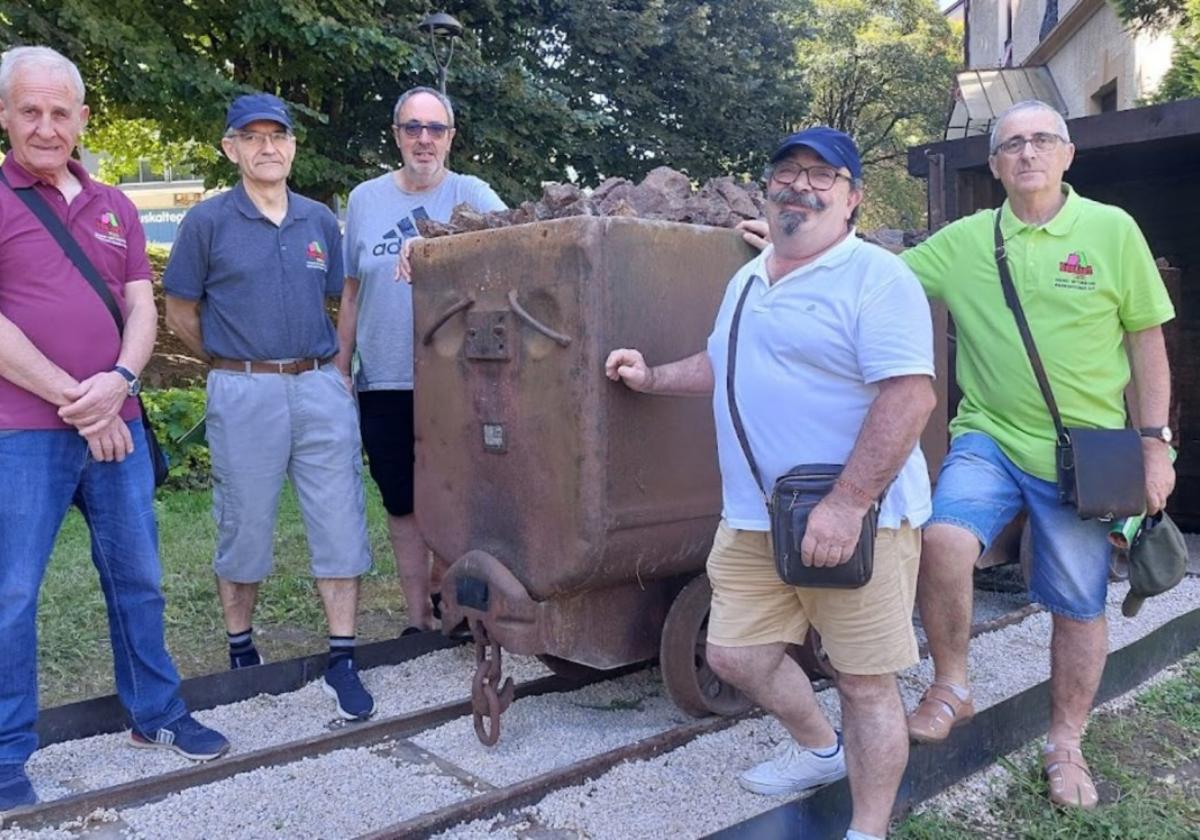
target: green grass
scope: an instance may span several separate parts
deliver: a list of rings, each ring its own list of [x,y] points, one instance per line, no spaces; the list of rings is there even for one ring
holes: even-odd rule
[[[1163,840],[1200,837],[1200,653],[1193,653],[1182,662],[1181,673],[1144,691],[1131,707],[1096,715],[1084,738],[1084,751],[1102,800],[1099,808],[1091,812],[1054,808],[1048,801],[1037,750],[1024,750],[1020,759],[1001,761],[1007,772],[1007,783],[999,785],[985,807],[966,812],[918,814],[901,822],[891,836],[903,840],[957,840],[961,838],[1058,838],[1074,840]]]
[[[104,604],[95,570],[91,563],[88,531],[77,511],[72,510],[63,526],[40,594],[39,621],[40,706],[49,706],[113,692],[112,663]],[[211,565],[215,534],[208,490],[159,490],[156,501],[162,566],[167,644],[184,678],[228,668],[227,645]],[[257,644],[268,661],[322,651],[327,643],[324,617],[309,568],[307,544],[295,496],[289,484],[282,496],[276,533],[276,569],[261,588],[254,622]],[[404,604],[386,534],[386,516],[374,484],[366,480],[369,534],[375,564],[364,578],[360,603],[359,640],[372,641],[397,636],[404,625]]]

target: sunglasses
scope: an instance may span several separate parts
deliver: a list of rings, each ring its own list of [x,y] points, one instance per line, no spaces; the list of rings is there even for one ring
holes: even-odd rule
[[[423,131],[428,131],[432,139],[439,140],[446,136],[451,127],[445,124],[436,122],[430,123],[423,123],[414,120],[404,123],[395,125],[394,128],[403,132],[405,136],[415,139],[420,138]]]

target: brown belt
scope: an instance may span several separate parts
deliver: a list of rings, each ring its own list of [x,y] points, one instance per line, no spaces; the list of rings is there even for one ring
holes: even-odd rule
[[[241,372],[246,373],[261,373],[294,375],[319,369],[327,360],[313,358],[301,359],[289,362],[243,361],[212,357],[210,366],[215,369]]]

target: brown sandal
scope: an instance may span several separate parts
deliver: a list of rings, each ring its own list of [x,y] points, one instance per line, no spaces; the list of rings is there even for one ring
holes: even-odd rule
[[[1095,808],[1098,803],[1098,794],[1090,774],[1090,769],[1084,760],[1081,751],[1076,748],[1061,748],[1044,753],[1044,768],[1049,787],[1049,798],[1052,803],[1066,807],[1075,807],[1087,810]]]
[[[934,743],[942,741],[948,736],[952,728],[964,724],[974,716],[975,710],[972,697],[961,700],[949,684],[935,682],[926,690],[918,706],[908,718],[908,730],[910,738],[914,741],[922,743]]]

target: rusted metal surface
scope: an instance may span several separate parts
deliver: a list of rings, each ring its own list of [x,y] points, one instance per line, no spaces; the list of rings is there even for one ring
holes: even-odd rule
[[[604,358],[615,347],[638,347],[653,365],[702,351],[728,280],[754,253],[735,231],[636,219],[578,217],[420,242],[414,255],[415,334],[424,337],[416,352],[416,513],[423,535],[435,554],[451,562],[441,586],[448,622],[483,620],[492,640],[519,653],[546,654],[601,669],[654,658],[668,606],[685,581],[702,569],[721,508],[710,400],[639,395],[603,377]]]
[[[480,741],[488,746],[496,745],[500,734],[500,716],[512,703],[515,693],[515,686],[511,677],[502,683],[502,651],[500,645],[490,639],[485,624],[477,618],[471,618],[470,625],[476,651],[476,670],[472,685],[472,708],[474,729]]]

